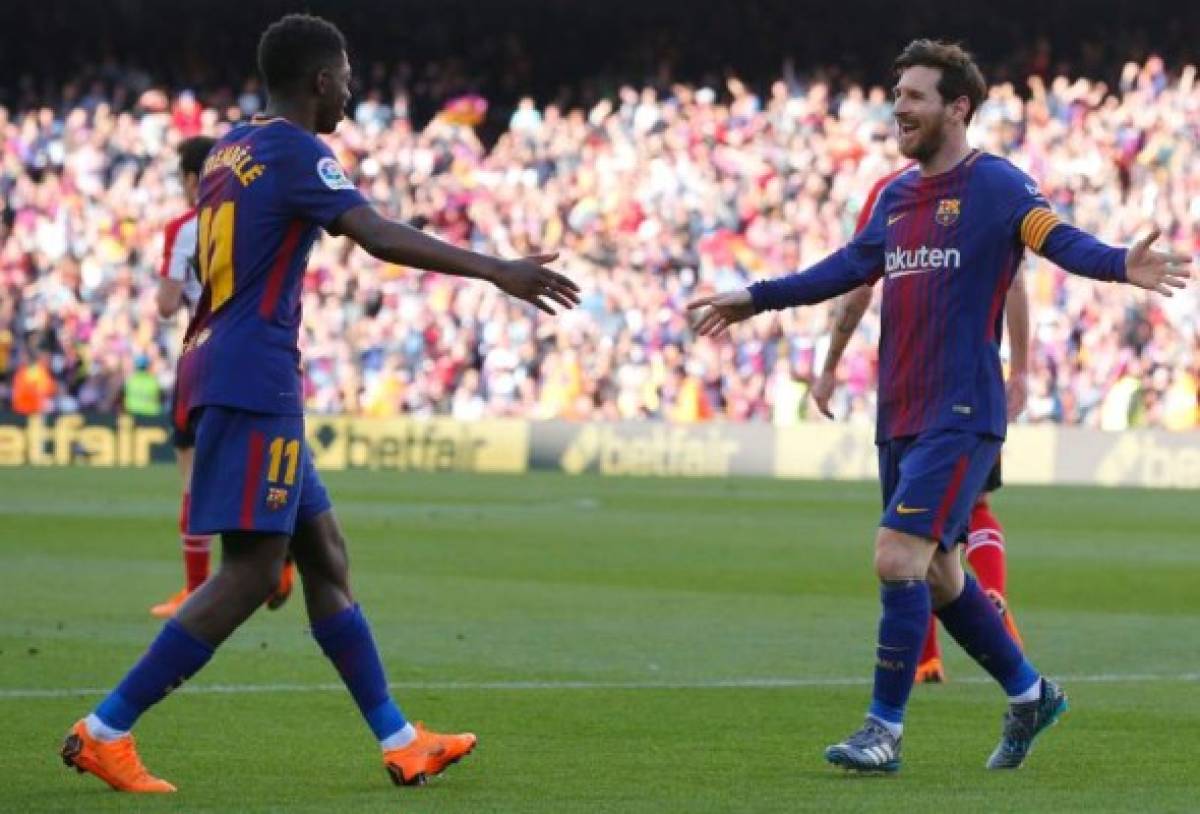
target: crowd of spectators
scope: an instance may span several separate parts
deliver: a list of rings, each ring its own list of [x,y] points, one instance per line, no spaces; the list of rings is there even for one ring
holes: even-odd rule
[[[382,210],[462,245],[499,255],[560,251],[557,267],[581,283],[584,303],[570,314],[550,319],[482,284],[382,264],[340,238],[321,238],[304,281],[302,342],[306,403],[312,412],[379,416],[448,414],[465,420],[495,415],[577,420],[766,421],[785,424],[816,415],[804,396],[826,348],[831,308],[826,305],[757,318],[722,342],[695,338],[683,306],[696,292],[742,285],[809,265],[845,242],[872,182],[900,165],[886,90],[792,74],[759,88],[732,78],[717,86],[626,87],[590,106],[571,110],[523,99],[494,143],[485,145],[476,131],[488,101],[459,96],[426,124],[410,114],[405,75],[374,75],[330,143],[351,177]],[[154,300],[164,223],[184,209],[173,146],[190,134],[217,134],[260,109],[261,92],[254,81],[216,101],[151,89],[117,106],[101,83],[59,107],[0,111],[0,412],[125,410],[124,385],[131,376],[153,376],[168,395],[183,322],[158,320]],[[1112,243],[1125,244],[1156,226],[1176,249],[1200,254],[1200,89],[1194,67],[1172,70],[1154,58],[1127,65],[1113,86],[1084,78],[1037,78],[992,87],[969,132],[972,144],[1009,158],[1038,180],[1062,217]],[[1079,424],[1117,430],[1136,425],[1188,430],[1200,424],[1200,317],[1195,286],[1170,300],[1076,278],[1035,257],[1025,267],[1032,308],[1030,401],[1021,421]],[[845,354],[834,412],[846,421],[871,421],[879,323],[877,301]]]

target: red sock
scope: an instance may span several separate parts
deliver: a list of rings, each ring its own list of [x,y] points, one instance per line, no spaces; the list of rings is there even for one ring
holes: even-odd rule
[[[978,502],[971,512],[968,540],[966,550],[966,558],[980,585],[986,591],[994,591],[1006,597],[1006,577],[1005,542],[1003,529],[991,511],[985,498]]]
[[[936,617],[931,614],[924,646],[918,665],[922,664],[934,658],[940,659],[941,654],[937,631]]]
[[[180,521],[180,529],[185,572],[186,589],[190,592],[199,587],[209,576],[211,537],[206,535],[191,535],[187,533],[190,508],[190,493],[184,493],[181,500]]]

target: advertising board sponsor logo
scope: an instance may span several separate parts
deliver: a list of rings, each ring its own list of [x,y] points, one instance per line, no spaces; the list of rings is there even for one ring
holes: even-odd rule
[[[142,467],[154,461],[170,461],[172,456],[165,419],[139,421],[130,416],[86,416],[74,413],[55,416],[0,416],[0,466],[65,466],[75,464],[102,467]]]
[[[459,422],[448,419],[369,419],[308,417],[306,421],[307,437],[317,469],[364,469],[406,471],[519,472],[525,470],[528,456],[528,426],[526,422],[501,420],[473,422]]]
[[[1175,435],[1156,431],[1141,431],[1108,436],[1114,441],[1103,453],[1095,469],[1095,481],[1101,485],[1191,489],[1200,488],[1200,439],[1193,433]]]
[[[591,471],[609,475],[673,476],[721,476],[733,473],[733,461],[741,450],[741,443],[720,427],[693,428],[661,424],[638,425],[587,425],[580,428],[563,451],[558,461],[561,469],[573,475]]]

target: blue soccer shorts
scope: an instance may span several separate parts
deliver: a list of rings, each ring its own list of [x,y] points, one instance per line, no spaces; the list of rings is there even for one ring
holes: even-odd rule
[[[192,475],[189,534],[201,534],[246,531],[292,535],[298,523],[312,519],[331,508],[328,494],[317,473],[305,438],[303,416],[263,414],[216,406],[209,406],[196,410],[192,417],[195,429],[195,456]]]
[[[879,470],[884,510],[880,526],[935,541],[945,550],[951,549],[967,526],[971,509],[999,456],[1002,440],[992,436],[956,430],[937,430],[884,442],[878,445]]]

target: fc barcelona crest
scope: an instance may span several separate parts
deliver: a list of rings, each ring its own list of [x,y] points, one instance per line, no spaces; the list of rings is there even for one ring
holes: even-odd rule
[[[937,223],[943,226],[949,226],[957,221],[961,213],[961,199],[957,198],[946,198],[938,201],[938,207],[935,215],[935,219]]]
[[[266,504],[269,510],[277,510],[286,505],[288,498],[288,491],[286,488],[274,487],[269,487],[266,496]]]

